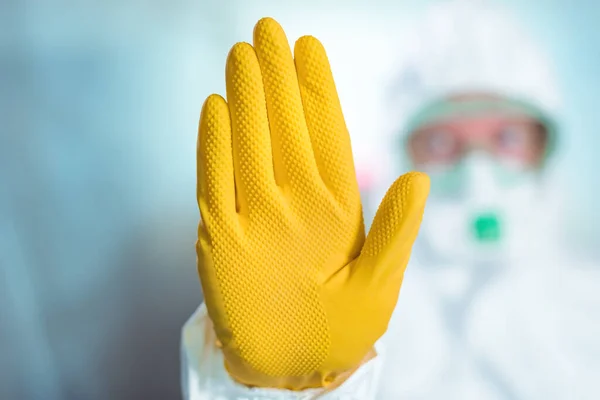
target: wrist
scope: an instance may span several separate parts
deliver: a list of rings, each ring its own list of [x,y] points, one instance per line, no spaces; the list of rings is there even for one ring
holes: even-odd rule
[[[252,368],[243,361],[223,349],[225,361],[225,369],[233,380],[247,387],[254,387],[283,389],[297,391],[309,389],[317,389],[334,390],[342,385],[362,366],[377,356],[376,350],[373,347],[364,357],[359,364],[350,369],[341,371],[333,371],[319,370],[315,371],[310,374],[295,376],[271,376],[257,371]]]

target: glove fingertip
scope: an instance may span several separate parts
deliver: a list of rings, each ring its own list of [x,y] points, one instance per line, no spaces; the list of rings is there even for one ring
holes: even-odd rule
[[[411,208],[415,206],[420,208],[424,206],[429,194],[430,186],[430,179],[427,174],[420,172],[413,171],[402,175],[392,186],[387,194],[397,197],[399,196],[399,200],[403,205],[403,209]],[[395,193],[391,193],[394,188]]]
[[[388,190],[376,213],[372,226],[363,249],[363,255],[375,256],[390,246],[395,246],[399,244],[411,246],[422,217],[430,186],[430,179],[426,174],[419,172],[410,172],[398,178]]]

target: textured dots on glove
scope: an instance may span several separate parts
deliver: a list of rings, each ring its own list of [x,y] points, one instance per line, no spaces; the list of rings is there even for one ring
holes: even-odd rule
[[[265,18],[255,26],[253,46],[237,43],[230,53],[226,68],[227,104],[222,98],[202,115],[199,145],[199,203],[204,224],[199,229],[198,264],[208,310],[222,346],[228,370],[232,377],[246,385],[301,389],[327,384],[330,378],[356,368],[382,334],[393,309],[401,280],[387,280],[385,285],[374,285],[373,274],[384,264],[401,264],[407,257],[418,222],[413,216],[424,200],[415,195],[418,174],[405,176],[393,185],[380,208],[366,246],[360,201],[349,137],[325,51],[316,38],[304,37],[297,42],[293,56],[283,30],[273,19]],[[387,247],[385,260],[378,256],[394,238],[405,245]],[[361,257],[368,254],[377,255],[372,258]]]
[[[306,148],[303,137],[294,133],[302,129],[303,114],[295,115],[284,102],[292,96],[300,96],[288,86],[278,85],[277,70],[271,70],[268,63],[262,70],[262,81],[266,91],[273,90],[271,100],[282,99],[273,103],[269,113],[278,113],[280,124],[274,127],[282,132],[284,162],[288,175],[294,184],[290,189],[297,202],[265,201],[265,181],[270,179],[266,170],[264,176],[256,172],[272,157],[271,147],[261,134],[266,121],[256,114],[261,107],[256,92],[261,83],[254,59],[254,50],[248,45],[236,45],[228,75],[228,98],[232,111],[234,145],[239,151],[236,155],[245,196],[249,204],[247,225],[242,238],[236,238],[219,229],[210,232],[214,264],[219,283],[232,343],[223,344],[235,346],[241,357],[257,371],[272,376],[300,376],[316,370],[328,355],[329,341],[327,318],[321,304],[316,280],[322,267],[333,252],[340,248],[340,232],[353,233],[351,222],[330,209],[331,202],[322,199],[330,193],[317,190],[306,177],[307,170],[301,170],[300,166],[308,164],[307,153],[296,150]],[[266,60],[279,59],[268,52],[277,50],[277,46],[262,48]]]
[[[388,190],[383,200],[378,209],[371,228],[372,233],[367,238],[362,253],[367,256],[375,256],[387,247],[393,241],[394,237],[400,230],[400,224],[402,223],[406,213],[406,206],[415,202],[411,197],[416,187],[420,190],[421,185],[416,185],[415,181],[424,180],[428,182],[428,178],[424,174],[417,172],[412,172],[404,175],[397,179]]]
[[[298,76],[307,123],[322,178],[340,205],[350,212],[356,212],[360,207],[360,200],[356,193],[358,192],[349,134],[346,126],[326,52],[321,43],[315,38],[311,36],[304,36],[297,41],[295,47],[296,66],[298,70]]]

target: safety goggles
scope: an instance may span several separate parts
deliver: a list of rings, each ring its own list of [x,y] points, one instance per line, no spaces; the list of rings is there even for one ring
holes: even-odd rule
[[[533,118],[525,116],[509,116],[490,115],[482,116],[451,119],[423,126],[410,134],[407,143],[409,155],[414,165],[419,166],[434,166],[453,165],[474,151],[484,152],[496,159],[499,163],[512,165],[525,168],[535,168],[541,165],[546,155],[549,141],[547,130],[543,124]]]
[[[536,168],[542,165],[555,145],[555,126],[553,121],[537,107],[528,103],[487,94],[467,94],[439,99],[427,105],[409,121],[406,130],[404,146],[413,165],[418,167],[433,166],[450,166],[457,163],[473,151],[484,152],[501,163],[526,168]]]

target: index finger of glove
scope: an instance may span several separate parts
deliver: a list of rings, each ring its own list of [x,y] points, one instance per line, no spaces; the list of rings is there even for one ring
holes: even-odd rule
[[[303,106],[316,160],[322,179],[339,202],[344,203],[354,200],[360,202],[358,186],[353,159],[350,139],[327,55],[323,45],[313,36],[303,36],[296,42],[294,52],[299,84],[302,98]]]

